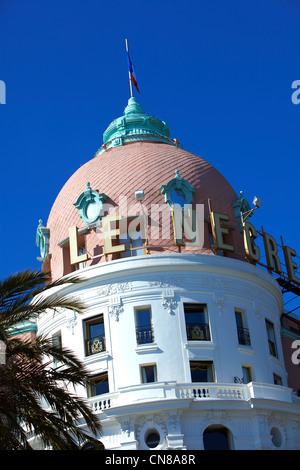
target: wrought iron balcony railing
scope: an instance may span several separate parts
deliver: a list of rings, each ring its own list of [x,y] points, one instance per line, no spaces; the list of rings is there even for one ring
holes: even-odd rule
[[[145,325],[147,326],[136,327],[136,330],[137,344],[141,344],[152,343],[154,342],[154,334],[152,325]]]
[[[186,323],[186,325],[187,339],[193,341],[210,341],[210,337],[209,324],[205,323]]]
[[[105,335],[100,335],[102,336],[97,336],[86,340],[86,354],[87,356],[95,354],[104,351],[106,351],[106,346]]]
[[[238,340],[239,344],[244,345],[250,346],[251,344],[249,329],[244,328],[240,327],[237,327]]]

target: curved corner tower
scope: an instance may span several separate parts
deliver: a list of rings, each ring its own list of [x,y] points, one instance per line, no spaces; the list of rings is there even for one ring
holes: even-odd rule
[[[123,116],[112,122],[104,134],[103,145],[92,159],[78,169],[66,183],[55,200],[45,228],[40,222],[38,239],[45,270],[50,270],[53,280],[78,271],[84,282],[60,288],[64,294],[79,298],[87,304],[84,316],[68,312],[57,315],[45,314],[38,320],[38,333],[59,338],[63,344],[74,350],[90,371],[92,387],[77,391],[88,399],[101,420],[103,431],[102,441],[106,449],[251,449],[300,449],[299,427],[300,406],[288,385],[280,338],[280,318],[283,307],[281,292],[277,282],[266,272],[259,268],[247,257],[244,246],[241,213],[248,205],[242,195],[238,196],[224,177],[211,165],[198,156],[184,150],[177,140],[171,138],[168,125],[159,119],[145,114],[135,98],[130,98]]]

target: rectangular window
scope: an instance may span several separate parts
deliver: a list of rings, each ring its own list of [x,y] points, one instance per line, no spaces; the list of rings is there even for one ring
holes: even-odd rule
[[[74,265],[74,269],[75,271],[80,270],[86,267],[86,261],[80,263],[78,263]],[[86,254],[86,249],[84,245],[83,245],[78,248],[78,254],[79,256],[85,254]]]
[[[136,321],[136,330],[137,344],[154,343],[154,336],[152,322],[151,308],[145,308],[143,309],[136,309],[135,313]]]
[[[270,354],[275,357],[279,357],[277,355],[277,349],[276,344],[274,327],[273,323],[268,320],[266,320],[266,325],[268,341]]]
[[[61,331],[60,331],[56,333],[52,336],[52,342],[53,346],[54,346],[60,350],[62,349],[62,340]],[[54,357],[53,356],[53,361],[54,365],[58,364],[59,362],[59,360]]]
[[[237,331],[238,340],[239,344],[249,346],[251,345],[249,329],[245,327],[245,315],[242,311],[235,310],[235,315]]]
[[[212,361],[205,362],[201,361],[191,361],[190,363],[191,377],[191,381],[194,382],[212,382],[214,381],[213,372],[213,365]]]
[[[104,394],[109,393],[108,373],[104,373],[90,380],[89,395],[91,397]]]
[[[282,385],[282,378],[276,374],[273,374],[274,384],[278,385]]]
[[[151,365],[141,366],[141,373],[142,383],[148,383],[157,382],[157,372],[156,365],[154,364]]]
[[[102,314],[101,316],[91,320],[85,321],[85,332],[86,352],[86,356],[98,353],[106,350],[105,331],[103,318]]]
[[[134,256],[138,256],[146,254],[143,240],[140,238],[134,239],[130,238],[128,234],[119,237],[119,245],[124,244],[125,246],[125,250],[126,251],[120,252],[120,258],[122,258]]]
[[[52,342],[53,346],[54,346],[60,349],[62,348],[62,340],[61,331],[60,331],[56,333],[52,336]]]
[[[120,257],[122,258],[134,256],[138,256],[147,254],[145,245],[144,222],[144,218],[140,216],[136,217],[131,217],[126,220],[126,227],[123,228],[123,225],[120,225],[120,232],[118,244],[125,244],[125,251],[120,253]],[[134,224],[133,225],[131,229],[130,224]]]
[[[247,366],[242,366],[243,379],[243,383],[248,384],[246,383],[252,382],[252,376],[251,367]]]
[[[184,303],[184,311],[186,327],[187,339],[189,341],[210,341],[210,335],[208,319],[207,312],[207,306],[204,304],[190,304]]]

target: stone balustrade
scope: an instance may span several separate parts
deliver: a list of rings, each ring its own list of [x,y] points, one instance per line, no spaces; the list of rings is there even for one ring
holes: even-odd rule
[[[292,390],[286,387],[277,385],[251,382],[247,384],[238,384],[200,383],[178,384],[175,382],[155,382],[157,383],[143,384],[121,388],[115,392],[97,396],[89,399],[90,404],[95,412],[103,412],[114,407],[124,406],[133,403],[144,403],[148,401],[161,400],[187,399],[196,401],[201,400],[237,400],[250,401],[254,399],[271,399],[289,403],[293,403],[293,397]]]

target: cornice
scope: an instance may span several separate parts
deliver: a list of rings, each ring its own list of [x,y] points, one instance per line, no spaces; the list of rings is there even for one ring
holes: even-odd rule
[[[174,253],[172,254],[146,255],[137,257],[127,258],[116,260],[85,268],[77,273],[83,280],[83,284],[69,284],[60,288],[65,294],[74,292],[82,288],[90,287],[93,285],[103,283],[124,282],[130,275],[131,281],[136,276],[146,275],[160,277],[162,274],[171,273],[174,278],[174,272],[181,273],[186,272],[204,274],[213,278],[217,276],[224,279],[222,285],[224,290],[230,279],[229,277],[244,281],[253,283],[259,290],[263,289],[269,292],[276,300],[280,310],[282,311],[283,303],[281,291],[279,286],[275,279],[268,273],[260,268],[248,263],[230,258],[203,254],[190,254]],[[71,278],[73,276],[68,274],[65,279]]]

